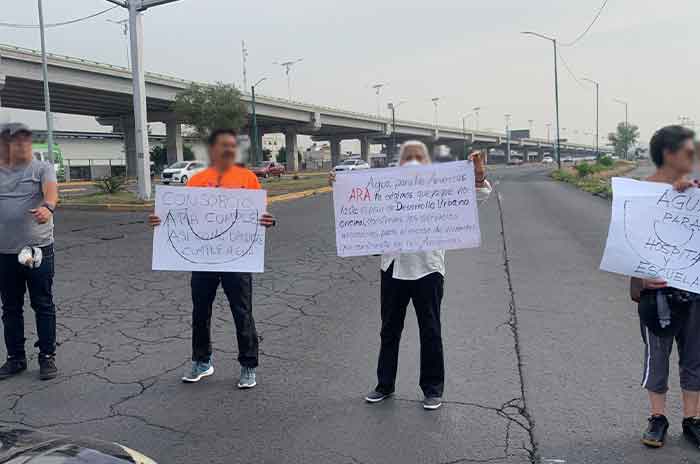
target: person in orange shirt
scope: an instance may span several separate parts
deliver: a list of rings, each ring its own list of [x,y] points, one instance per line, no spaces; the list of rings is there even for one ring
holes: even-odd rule
[[[250,273],[227,272],[192,272],[191,285],[193,306],[192,321],[192,367],[182,378],[183,382],[193,383],[213,374],[211,334],[212,307],[220,284],[223,288],[229,302],[236,328],[241,373],[238,387],[243,389],[256,387],[256,368],[258,364],[258,338],[252,311],[252,277]],[[187,183],[187,187],[260,189],[261,185],[253,172],[238,165],[238,150],[235,130],[220,129],[212,132],[208,140],[210,160],[210,167],[192,177]],[[266,213],[261,216],[260,224],[268,228],[277,224],[272,214]],[[149,224],[154,227],[161,225],[161,219],[153,213],[149,218]]]

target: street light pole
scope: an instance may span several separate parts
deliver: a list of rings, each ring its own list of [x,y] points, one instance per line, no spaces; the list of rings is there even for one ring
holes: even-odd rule
[[[299,59],[282,62],[272,62],[275,64],[282,66],[285,70],[287,80],[288,92],[288,100],[291,101],[292,99],[291,73],[291,70],[294,65],[304,60],[300,57]]]
[[[596,151],[596,159],[600,158],[599,143],[599,89],[600,85],[599,82],[593,80],[588,78],[584,78],[584,80],[589,82],[595,85],[596,95],[595,99],[596,99],[595,105],[596,119],[596,143],[595,147]]]
[[[47,142],[48,158],[53,165],[54,162],[53,139],[53,119],[51,111],[48,75],[48,67],[45,37],[45,29],[43,11],[43,0],[38,0],[38,10],[40,26],[41,48],[44,97],[45,111],[47,131]]]
[[[481,107],[477,107],[479,106],[475,107],[471,110],[474,112],[475,118],[475,130],[477,131],[479,130],[480,114]]]
[[[254,166],[258,164],[262,159],[261,152],[261,148],[258,143],[258,130],[256,110],[256,97],[255,90],[257,86],[261,83],[267,79],[264,76],[251,86],[251,94],[252,116],[253,159],[251,164]]]
[[[379,84],[372,85],[372,87],[375,91],[376,97],[376,101],[377,117],[381,117],[381,98],[380,94],[382,89],[387,84],[381,83],[377,83]]]
[[[557,40],[554,38],[550,37],[534,32],[527,31],[521,33],[523,34],[538,37],[549,41],[553,44],[554,60],[554,74],[555,100],[556,122],[556,153],[558,169],[561,169],[561,148],[559,108],[559,99],[558,76],[558,66],[557,59],[558,61]]]
[[[107,22],[121,26],[123,31],[124,41],[126,45],[126,55],[127,59],[126,61],[127,65],[126,65],[129,70],[131,70],[130,48],[129,37],[129,29],[128,25],[129,23],[129,19],[125,19],[117,21],[112,20],[108,18]]]
[[[511,114],[505,114],[506,128],[506,137],[507,141],[506,150],[506,163],[510,162],[511,150],[511,141],[510,130]]]
[[[142,12],[152,7],[172,3],[179,0],[118,0],[106,0],[109,2],[128,9],[133,93],[136,161],[138,184],[138,195],[141,200],[149,200],[151,196],[150,157],[147,128],[147,113],[145,79],[145,72],[143,66],[143,33]]]

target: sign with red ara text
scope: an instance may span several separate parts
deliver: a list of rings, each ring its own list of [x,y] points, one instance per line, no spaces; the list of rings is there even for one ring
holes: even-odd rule
[[[606,271],[646,279],[661,279],[667,282],[668,286],[700,294],[700,190],[694,187],[683,192],[675,191],[670,184],[638,181],[624,178],[614,178],[612,182],[613,192],[612,214],[606,246],[600,268]]]
[[[481,240],[477,207],[473,163],[465,161],[429,165],[337,172],[333,193],[335,216],[337,254],[342,257],[468,248],[480,247]]]

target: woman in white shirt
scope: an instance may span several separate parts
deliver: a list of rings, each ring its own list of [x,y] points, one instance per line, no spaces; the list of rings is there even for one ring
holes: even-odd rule
[[[420,357],[420,377],[419,384],[425,396],[424,409],[433,410],[441,408],[444,383],[444,360],[441,333],[440,310],[443,293],[445,266],[445,250],[434,250],[425,252],[381,255],[381,345],[377,370],[378,384],[365,398],[368,403],[378,403],[391,396],[394,392],[398,361],[400,340],[408,305],[411,300],[415,309],[419,328],[421,348]],[[400,151],[400,166],[429,164],[431,160],[426,145],[418,141],[411,141],[403,144]],[[475,164],[475,176],[478,197],[483,200],[492,190],[486,178],[482,156],[478,151],[469,156]],[[331,182],[335,178],[331,174]]]

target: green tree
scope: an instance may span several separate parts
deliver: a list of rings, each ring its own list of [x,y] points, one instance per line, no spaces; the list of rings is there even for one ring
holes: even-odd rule
[[[639,130],[638,126],[630,124],[629,125],[624,122],[620,122],[615,133],[610,133],[608,138],[614,147],[615,151],[615,154],[621,158],[626,159],[629,151],[637,142],[639,138]]]
[[[163,144],[157,145],[151,147],[150,154],[151,161],[155,164],[157,170],[160,171],[166,166],[168,165],[167,154],[167,149]],[[195,158],[194,153],[190,145],[183,145],[183,161],[193,161]]]
[[[286,163],[287,161],[287,154],[286,147],[282,146],[280,149],[277,156],[277,161],[280,163]]]
[[[238,130],[245,125],[247,117],[247,109],[241,98],[241,93],[234,85],[219,83],[210,86],[193,83],[190,87],[180,92],[175,98],[174,109],[180,119],[194,128],[198,136],[204,139],[216,128],[229,128]]]

